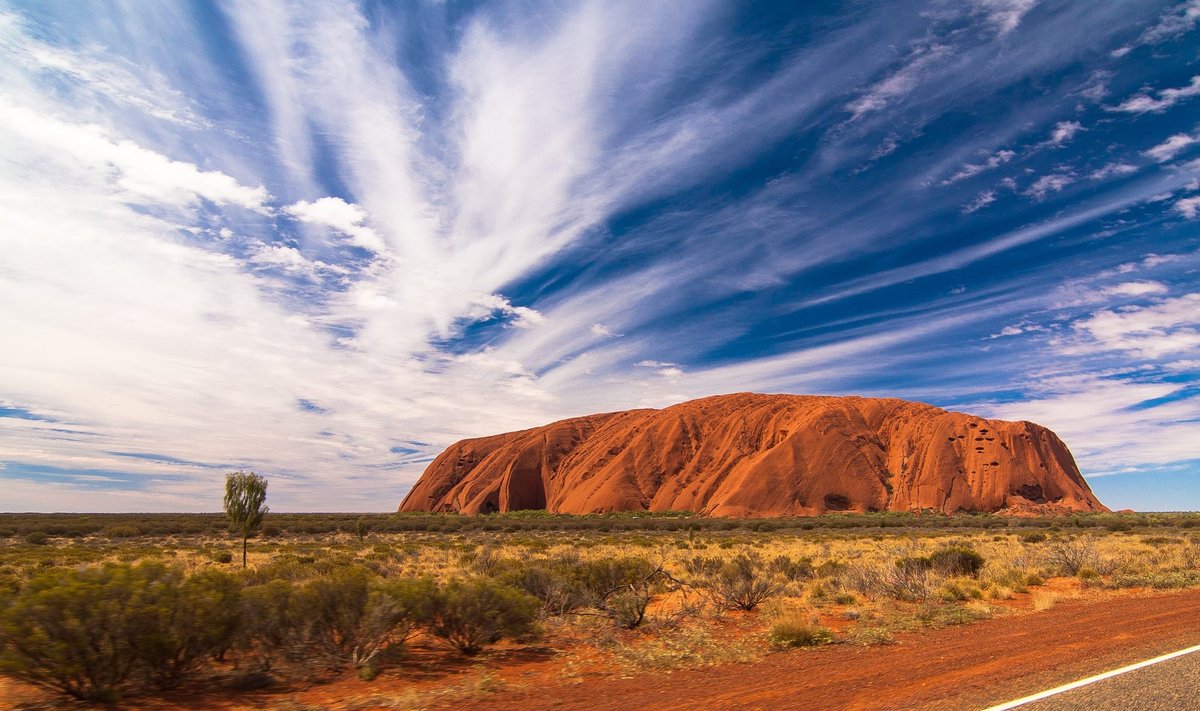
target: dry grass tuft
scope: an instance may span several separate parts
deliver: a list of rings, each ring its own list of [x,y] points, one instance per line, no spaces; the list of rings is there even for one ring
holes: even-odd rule
[[[1052,608],[1062,599],[1058,593],[1050,591],[1038,591],[1033,594],[1032,601],[1032,606],[1035,611],[1044,611]]]

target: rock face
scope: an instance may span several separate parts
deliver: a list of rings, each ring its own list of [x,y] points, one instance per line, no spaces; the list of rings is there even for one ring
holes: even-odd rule
[[[1107,510],[1093,495],[1064,443],[1051,431],[1034,423],[989,420],[899,399],[755,394],[743,393],[694,400],[660,410],[647,409],[579,417],[528,430],[460,441],[435,458],[400,506],[400,511],[488,512],[543,508],[552,512],[580,514],[635,510],[688,510],[714,516],[743,517],[814,515],[832,511],[871,511],[929,509],[943,512],[980,511],[1025,514]]]

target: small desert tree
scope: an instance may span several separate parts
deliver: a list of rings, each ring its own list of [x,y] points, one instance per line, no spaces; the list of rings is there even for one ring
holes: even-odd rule
[[[231,527],[241,535],[243,540],[243,568],[246,568],[246,556],[247,542],[250,535],[259,528],[265,515],[269,509],[264,505],[268,483],[265,478],[254,473],[238,471],[227,475],[226,482],[224,504],[225,512],[230,521]]]

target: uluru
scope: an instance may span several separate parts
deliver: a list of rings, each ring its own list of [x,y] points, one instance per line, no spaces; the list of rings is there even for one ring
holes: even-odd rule
[[[682,510],[720,517],[806,516],[834,512],[912,511],[1042,514],[1107,511],[1090,490],[1066,445],[1051,430],[1031,422],[991,420],[902,399],[740,393],[703,398],[660,409],[640,409],[572,418],[528,430],[462,440],[449,447],[430,464],[399,507],[400,511],[456,512],[470,514],[536,509],[568,514]]]

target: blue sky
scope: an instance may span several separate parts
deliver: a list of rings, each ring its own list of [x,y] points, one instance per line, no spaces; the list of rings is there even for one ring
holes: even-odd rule
[[[432,457],[453,440],[540,424],[563,417],[741,391],[889,395],[1000,418],[1035,420],[1063,436],[1101,499],[1113,508],[1200,509],[1200,2],[1056,2],[1029,0],[849,3],[583,2],[34,3],[0,5],[0,510],[219,510],[223,472],[248,467],[268,476],[275,510],[391,510]]]

